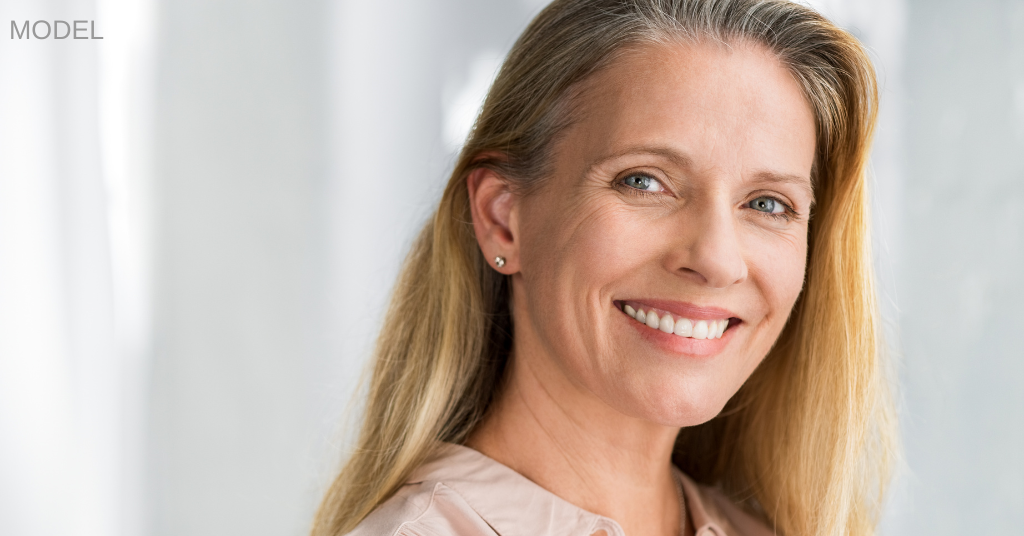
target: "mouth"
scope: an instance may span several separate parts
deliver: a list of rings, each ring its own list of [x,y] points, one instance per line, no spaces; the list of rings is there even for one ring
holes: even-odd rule
[[[635,301],[616,301],[616,306],[627,315],[648,328],[683,338],[700,340],[711,339],[720,339],[728,330],[733,328],[741,322],[739,318],[730,315],[728,311],[712,308],[701,308],[685,305],[672,306],[666,303],[661,307]],[[676,308],[676,312],[667,311],[669,307]]]

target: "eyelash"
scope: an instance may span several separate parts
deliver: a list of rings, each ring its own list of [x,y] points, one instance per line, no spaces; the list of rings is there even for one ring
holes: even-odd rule
[[[665,187],[663,182],[649,173],[637,172],[633,172],[622,176],[616,181],[621,187],[635,194],[639,194],[643,196],[659,196],[665,193],[663,192],[654,192],[637,188],[627,185],[625,181],[631,177],[644,177],[661,184],[664,189]]]
[[[628,173],[615,180],[615,184],[634,195],[638,195],[644,197],[659,197],[664,195],[668,192],[651,192],[647,190],[641,190],[626,183],[626,179],[635,176],[639,176],[648,178],[663,186],[661,187],[671,194],[668,188],[666,188],[665,181],[656,177],[649,173],[645,173],[636,171],[636,172]]]
[[[763,215],[776,220],[782,220],[789,221],[799,214],[787,203],[778,197],[771,195],[759,195],[744,203],[744,206],[748,206],[752,202],[757,199],[766,198],[770,199],[782,206],[784,210],[779,213],[767,213],[751,209]]]
[[[790,221],[799,215],[791,205],[787,203],[777,196],[771,195],[759,195],[742,204],[744,207],[748,206],[752,201],[761,198],[768,198],[781,205],[785,210],[780,213],[767,213],[751,209],[763,216],[776,220]],[[625,180],[632,176],[643,176],[661,183],[663,182],[652,175],[645,173],[638,173],[634,172],[623,176],[616,180],[616,184],[628,191],[633,195],[639,195],[645,197],[661,196],[663,192],[653,192],[636,188],[625,184]]]

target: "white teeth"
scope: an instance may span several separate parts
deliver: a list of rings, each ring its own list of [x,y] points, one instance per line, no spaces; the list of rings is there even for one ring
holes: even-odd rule
[[[683,318],[675,323],[674,332],[676,335],[686,337],[692,337],[692,322],[688,319]]]
[[[713,321],[708,321],[708,334],[707,339],[714,339],[718,338],[719,334],[719,329],[720,323],[717,321],[711,320]]]
[[[700,320],[694,325],[692,337],[696,339],[706,339],[708,336],[708,331],[709,333],[707,322],[703,320]]]
[[[695,321],[684,318],[674,318],[671,314],[665,313],[662,317],[655,311],[644,311],[625,304],[622,310],[631,317],[653,329],[657,329],[665,333],[674,334],[678,336],[699,339],[720,339],[729,326],[729,319],[709,320],[701,320]]]
[[[647,313],[646,320],[646,325],[654,329],[658,329],[660,319],[655,311],[651,311]]]

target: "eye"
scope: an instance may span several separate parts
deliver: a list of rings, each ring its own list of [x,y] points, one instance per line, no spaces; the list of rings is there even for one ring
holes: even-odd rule
[[[664,187],[657,179],[645,174],[634,173],[626,176],[622,179],[622,183],[632,188],[647,192],[663,192],[667,190]]]
[[[758,197],[748,203],[748,207],[767,214],[781,214],[786,212],[786,208],[782,203],[771,197]]]

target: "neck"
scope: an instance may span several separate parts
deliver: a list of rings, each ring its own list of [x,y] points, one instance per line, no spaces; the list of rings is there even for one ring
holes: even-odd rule
[[[674,536],[679,534],[681,514],[670,457],[679,428],[659,425],[624,415],[578,387],[561,380],[565,376],[542,365],[550,360],[533,360],[518,352],[519,358],[511,358],[506,385],[488,416],[468,439],[467,445],[504,464],[556,495],[584,509],[614,519],[628,535]]]

